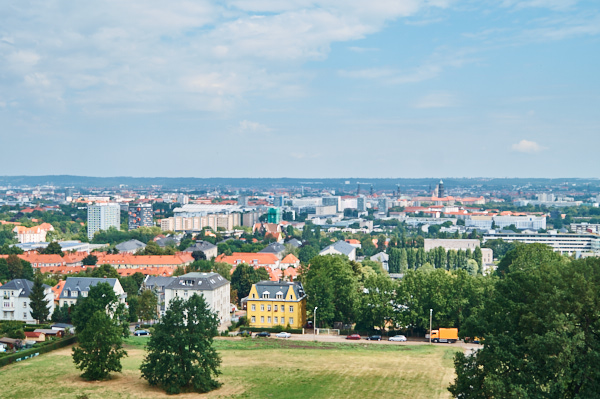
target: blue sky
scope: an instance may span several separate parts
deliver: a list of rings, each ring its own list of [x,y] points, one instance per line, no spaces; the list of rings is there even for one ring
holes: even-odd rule
[[[19,0],[0,2],[0,121],[1,175],[68,174],[102,176],[289,177],[599,177],[600,118],[600,7],[596,1],[560,0],[314,0],[164,1],[150,0],[76,2]]]

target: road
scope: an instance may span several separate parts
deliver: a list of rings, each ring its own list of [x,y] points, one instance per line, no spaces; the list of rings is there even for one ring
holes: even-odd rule
[[[410,339],[405,342],[391,342],[384,338],[386,340],[378,341],[372,341],[364,339],[359,340],[345,340],[346,336],[326,335],[300,334],[291,334],[293,335],[286,340],[299,341],[310,341],[325,342],[340,343],[353,344],[386,345],[427,345],[430,343],[423,338],[419,339]],[[449,343],[434,343],[430,344],[438,346],[462,348],[467,354],[473,353],[483,347],[483,345],[466,343],[460,341],[451,344]],[[270,339],[286,339],[284,338],[276,338],[274,333],[272,334]]]

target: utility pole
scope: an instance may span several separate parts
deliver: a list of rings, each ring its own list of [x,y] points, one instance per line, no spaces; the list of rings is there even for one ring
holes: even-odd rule
[[[430,327],[429,332],[430,330],[429,337],[429,344],[431,344],[431,340],[432,326],[432,315],[433,309],[430,309]]]
[[[313,329],[315,341],[316,341],[317,330],[316,317],[316,312],[318,308],[319,307],[315,307],[314,309],[313,324]]]

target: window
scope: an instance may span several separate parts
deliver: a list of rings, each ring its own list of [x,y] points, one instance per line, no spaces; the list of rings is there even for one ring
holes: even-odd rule
[[[274,305],[274,311],[278,311],[278,305]]]
[[[264,316],[261,316],[261,323],[264,323]]]
[[[285,312],[285,305],[281,305],[281,312]]]
[[[277,324],[278,322],[278,317],[274,317],[274,323]]]
[[[251,322],[254,323],[256,322],[256,317],[254,316],[251,317]]]
[[[293,306],[289,306],[289,312],[294,312],[294,307]]]
[[[262,296],[263,299],[267,299],[269,298],[269,294],[268,292],[264,292]]]
[[[283,294],[282,292],[278,292],[276,295],[276,298],[279,299],[283,299]]]
[[[285,323],[285,318],[283,317],[281,317],[281,324],[284,325]]]
[[[252,294],[252,298],[255,298],[255,294]]]
[[[257,310],[256,309],[256,305],[254,304],[252,304],[251,309],[253,311]]]
[[[267,311],[271,311],[271,305],[267,305]]]
[[[26,308],[27,306],[27,302],[23,302],[23,307]]]
[[[261,309],[259,310],[264,311],[264,305],[261,305]]]
[[[271,323],[271,317],[267,317],[267,322],[270,323]]]
[[[25,319],[26,321],[27,317],[27,313],[25,312],[23,312],[23,319]]]
[[[294,321],[293,317],[290,317],[289,320],[289,324],[292,325],[293,325]]]

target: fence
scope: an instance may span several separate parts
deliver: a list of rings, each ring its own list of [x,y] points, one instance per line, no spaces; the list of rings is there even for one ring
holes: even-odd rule
[[[2,367],[12,363],[22,361],[39,355],[45,353],[67,346],[73,344],[78,341],[76,336],[72,336],[70,337],[48,343],[42,346],[36,347],[11,354],[5,356],[0,358],[0,367]]]
[[[319,328],[318,328],[316,330],[316,335],[340,335],[340,330],[338,329]]]

